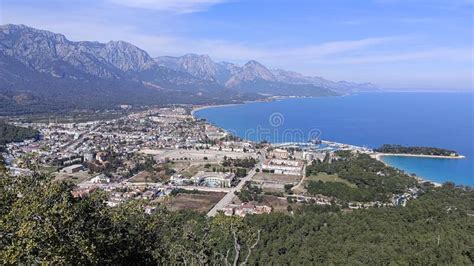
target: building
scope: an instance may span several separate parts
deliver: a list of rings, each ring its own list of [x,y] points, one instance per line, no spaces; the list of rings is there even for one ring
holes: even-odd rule
[[[271,153],[272,158],[279,159],[287,159],[289,158],[289,154],[287,150],[276,148],[278,149],[274,149]]]
[[[105,152],[98,152],[95,157],[97,161],[101,164],[104,164],[107,160],[107,153]]]
[[[110,183],[110,178],[109,178],[103,174],[99,174],[101,175],[98,175],[91,179],[91,182],[94,183],[100,184],[101,183]]]
[[[189,185],[193,183],[190,178],[185,177],[179,174],[175,174],[170,177],[170,182],[171,184],[180,186],[181,185]]]
[[[271,159],[267,159],[262,165],[262,170],[267,171],[269,171],[277,174],[294,175],[302,175],[303,165],[302,161],[293,160]]]
[[[87,162],[93,162],[94,158],[94,157],[93,153],[85,153],[83,157],[84,157],[84,161]]]
[[[203,185],[211,187],[230,187],[231,185],[232,180],[234,179],[235,175],[234,173],[225,173],[209,172],[199,171],[196,175],[191,178],[194,184],[199,185]]]
[[[248,203],[242,203],[241,205],[231,204],[230,204],[223,208],[224,215],[229,216],[235,215],[238,216],[243,217],[247,215],[248,214],[267,214],[271,213],[272,209],[271,207],[264,205],[260,205],[260,206]]]
[[[62,169],[62,172],[70,174],[76,173],[82,170],[83,170],[83,166],[80,164],[76,164],[74,165],[73,165],[66,167]]]

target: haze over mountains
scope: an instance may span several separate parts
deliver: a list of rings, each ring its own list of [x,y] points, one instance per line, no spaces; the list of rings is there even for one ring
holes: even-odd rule
[[[0,113],[52,112],[62,110],[111,108],[119,104],[148,105],[174,103],[190,103],[199,104],[232,103],[260,99],[270,96],[329,96],[360,91],[377,89],[371,84],[359,84],[348,82],[334,82],[318,77],[307,77],[298,73],[282,70],[272,70],[253,60],[241,66],[226,62],[215,63],[208,55],[187,54],[181,57],[164,56],[153,58],[145,51],[129,43],[121,41],[111,41],[107,43],[91,42],[87,41],[75,42],[70,41],[63,35],[36,29],[22,25],[5,25],[0,27]]]

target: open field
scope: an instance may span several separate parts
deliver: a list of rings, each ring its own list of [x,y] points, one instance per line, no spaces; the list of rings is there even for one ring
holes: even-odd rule
[[[254,176],[252,180],[258,182],[258,181],[263,182],[271,182],[278,183],[282,184],[297,183],[301,180],[301,176],[293,175],[274,174],[270,173],[258,173],[258,174]]]
[[[169,198],[163,203],[170,211],[176,211],[186,209],[192,210],[204,213],[208,212],[226,193],[212,192],[206,192],[206,194],[180,194],[174,197]]]
[[[230,170],[235,170],[238,168],[234,167],[224,167],[220,164],[206,161],[201,162],[189,161],[174,161],[166,163],[168,168],[174,169],[177,173],[182,175],[186,177],[191,177],[195,175],[200,171],[211,172],[214,168],[218,171],[223,168],[224,168],[229,171]]]
[[[263,198],[263,202],[258,204],[261,204],[266,205],[272,207],[274,212],[282,212],[286,213],[287,212],[287,208],[289,204],[286,198],[280,198],[275,196],[269,195],[264,195]]]
[[[277,212],[286,213],[288,212],[287,209],[290,204],[294,210],[295,209],[300,205],[299,203],[295,203],[289,204],[286,198],[281,198],[276,196],[270,195],[263,195],[263,199],[262,202],[258,202],[254,201],[248,203],[258,205],[264,205],[269,206],[273,208],[273,212]],[[239,204],[243,203],[237,198],[239,197],[234,197],[233,201],[231,202],[234,204]]]
[[[313,175],[305,178],[305,186],[309,181],[313,181],[332,182],[336,182],[343,183],[351,187],[356,188],[356,185],[346,180],[341,178],[336,175],[329,175],[325,173],[318,173],[317,175]]]
[[[58,181],[69,181],[75,184],[81,183],[82,182],[88,179],[92,178],[92,174],[91,176],[87,171],[78,171],[80,172],[70,174],[68,173],[56,173],[55,176],[55,180]]]
[[[222,161],[225,156],[229,158],[245,158],[252,157],[257,158],[257,155],[255,153],[233,152],[227,151],[207,150],[209,149],[196,150],[178,149],[170,150],[164,149],[160,150],[144,149],[140,152],[156,156],[163,158],[167,158],[173,161],[187,161],[218,162]]]
[[[139,173],[138,173],[128,180],[128,182],[135,183],[154,183],[163,181],[165,179],[164,173],[151,173],[147,171],[143,171]]]
[[[177,172],[179,173],[183,171],[192,164],[191,163],[190,161],[184,161],[174,162],[175,161],[166,163],[169,168],[173,169]]]
[[[180,172],[179,173],[187,177],[191,177],[195,175],[200,171],[212,171],[213,167],[214,167],[218,168],[223,167],[218,164],[210,164],[210,166],[206,168],[206,164],[208,163],[204,163],[200,164],[192,164],[187,167]]]
[[[297,184],[301,180],[301,176],[291,175],[274,174],[268,173],[259,173],[253,177],[252,181],[257,184],[261,185],[262,190],[265,192],[284,192],[284,186],[287,184]]]

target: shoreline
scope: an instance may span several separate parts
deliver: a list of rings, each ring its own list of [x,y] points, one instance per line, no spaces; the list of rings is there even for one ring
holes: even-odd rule
[[[389,167],[390,167],[404,171],[404,170],[391,165],[382,160],[382,158],[380,157],[386,156],[390,156],[394,154],[392,154],[386,155],[378,153],[374,153],[376,154],[372,154],[371,157],[381,162],[385,165]],[[436,187],[441,187],[442,185],[442,183],[436,182],[417,175],[412,176],[419,182],[417,183],[423,183],[427,182],[432,184]],[[418,157],[416,156],[405,156],[408,157]],[[426,158],[425,156],[424,158]]]

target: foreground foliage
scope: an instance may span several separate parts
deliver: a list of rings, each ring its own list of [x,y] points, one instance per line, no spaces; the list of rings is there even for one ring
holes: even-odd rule
[[[0,264],[165,264],[275,264],[386,264],[393,262],[400,264],[472,264],[474,260],[474,237],[472,233],[474,229],[474,192],[469,188],[457,188],[450,186],[439,188],[426,187],[426,193],[403,208],[378,208],[348,212],[341,211],[335,206],[308,206],[299,210],[293,215],[276,214],[253,216],[242,218],[219,215],[211,219],[193,212],[171,212],[161,208],[149,216],[143,212],[144,202],[133,201],[116,208],[107,207],[104,201],[106,197],[104,192],[98,191],[85,198],[72,198],[70,191],[73,185],[51,181],[48,177],[37,175],[29,177],[15,178],[4,175],[0,179]]]

